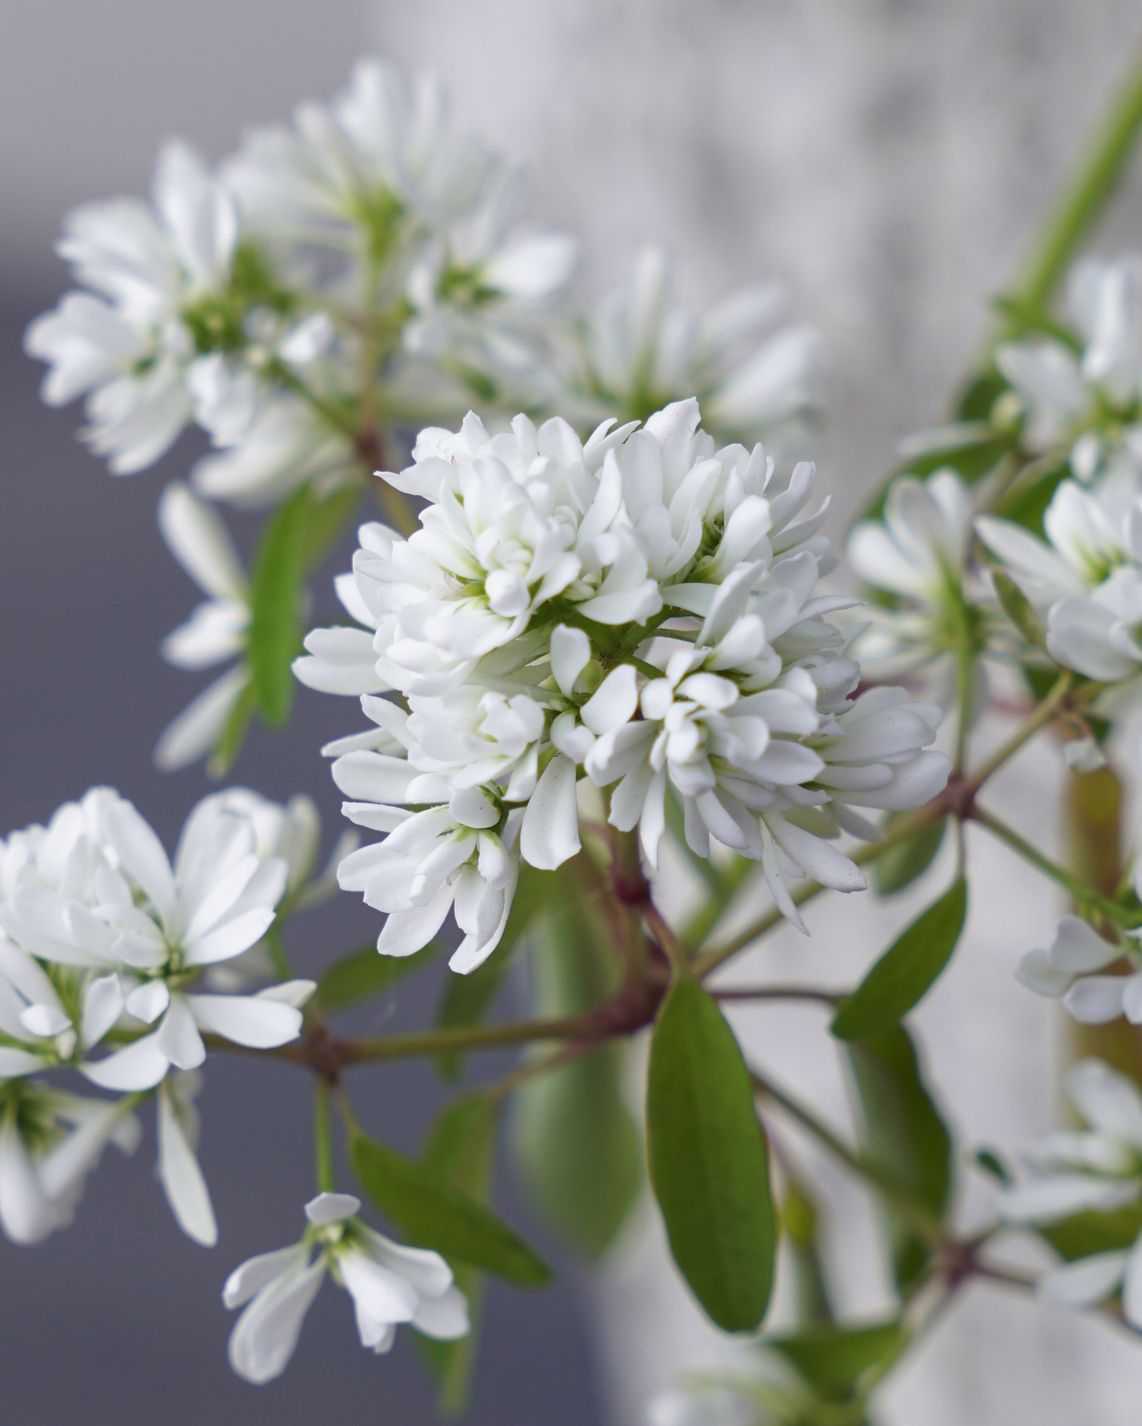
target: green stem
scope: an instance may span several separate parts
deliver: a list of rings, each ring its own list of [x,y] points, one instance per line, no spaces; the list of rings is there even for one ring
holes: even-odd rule
[[[1018,305],[1033,310],[1047,307],[1075,253],[1114,195],[1142,127],[1142,56],[1132,55],[1126,82],[1113,98],[1112,104],[1084,159],[1060,195],[1027,260],[1021,279],[1015,284],[1014,295]]]
[[[315,1173],[318,1193],[334,1192],[334,1178],[331,1110],[330,1101],[331,1089],[327,1080],[319,1078],[315,1082],[314,1123]]]
[[[775,1104],[805,1129],[831,1154],[857,1175],[863,1178],[907,1220],[916,1233],[937,1251],[943,1250],[947,1241],[941,1225],[888,1170],[848,1145],[812,1111],[789,1095],[786,1091],[751,1067],[750,1074],[756,1093]]]
[[[1080,910],[1096,910],[1117,923],[1121,923],[1128,919],[1128,911],[1114,903],[1042,853],[1020,834],[998,818],[983,809],[978,808],[973,811],[973,820],[1003,842],[1026,862],[1067,890]]]
[[[1041,729],[1049,724],[1062,709],[1072,691],[1074,681],[1072,673],[1064,671],[1046,697],[1026,720],[990,757],[986,759],[972,776],[972,784],[978,790],[998,769],[1004,765]]]

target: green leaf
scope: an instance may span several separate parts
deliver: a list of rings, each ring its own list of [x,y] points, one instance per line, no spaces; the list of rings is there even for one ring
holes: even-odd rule
[[[381,955],[372,943],[335,962],[318,979],[316,998],[323,1010],[331,1013],[385,992],[405,978],[410,973],[422,967],[438,948],[434,941],[416,955],[404,957]]]
[[[434,1125],[422,1155],[424,1166],[483,1205],[489,1202],[493,1178],[496,1108],[489,1096],[477,1095],[457,1100],[443,1111]],[[470,1396],[472,1376],[478,1347],[484,1290],[484,1275],[468,1265],[458,1265],[454,1282],[467,1298],[471,1329],[465,1337],[450,1341],[435,1340],[417,1333],[416,1342],[438,1385],[438,1404],[442,1414],[452,1418],[465,1412]]]
[[[305,563],[311,569],[319,565],[336,542],[357,510],[361,496],[361,488],[356,482],[339,487],[323,498],[313,500],[306,523],[305,534]]]
[[[947,828],[947,818],[941,818],[922,827],[912,836],[887,849],[874,863],[874,878],[878,895],[885,896],[896,894],[914,883],[930,866],[940,850]],[[886,831],[900,814],[894,814],[886,820]]]
[[[953,1160],[952,1141],[938,1108],[923,1079],[920,1065],[908,1031],[900,1026],[866,1040],[849,1042],[845,1050],[860,1105],[867,1153],[891,1174],[938,1220],[944,1216],[951,1197]],[[915,1281],[927,1260],[927,1249],[897,1213],[887,1211],[894,1271],[898,1285],[903,1289]]]
[[[1052,1224],[1039,1226],[1037,1231],[1064,1260],[1071,1261],[1101,1253],[1122,1250],[1130,1247],[1142,1233],[1142,1204],[1134,1203],[1121,1208],[1098,1212],[1084,1211]]]
[[[295,687],[291,665],[301,646],[300,607],[305,565],[306,543],[312,496],[308,487],[303,487],[282,504],[267,526],[254,564],[250,592],[250,623],[248,635],[247,656],[257,710],[268,726],[279,727],[287,721]]]
[[[875,1035],[897,1024],[925,995],[948,963],[963,928],[967,906],[967,883],[960,877],[947,892],[906,929],[872,967],[854,993],[841,1005],[829,1028],[840,1039],[851,1040]]]
[[[538,1254],[501,1219],[428,1167],[355,1131],[351,1140],[351,1159],[360,1184],[375,1205],[405,1231],[413,1244],[434,1249],[447,1258],[466,1262],[523,1286],[541,1286],[551,1279],[551,1271]]]
[[[995,568],[992,572],[992,581],[1001,606],[1008,618],[1025,641],[1034,648],[1045,647],[1045,632],[1041,619],[1023,592],[1007,572]]]
[[[638,1195],[643,1176],[641,1136],[624,1099],[621,1085],[626,1046],[613,1042],[584,1053],[565,1066],[547,1072],[522,1087],[515,1096],[512,1147],[520,1172],[543,1217],[577,1250],[589,1256],[600,1256],[618,1235]],[[532,1012],[541,1017],[566,1015],[592,1009],[616,988],[616,963],[607,932],[580,896],[570,902],[577,914],[547,916],[531,935]]]
[[[755,1110],[752,1082],[733,1033],[717,1006],[695,981],[677,980],[660,1013],[651,1039],[647,1108],[648,1144],[651,1179],[677,1266],[710,1319],[725,1331],[755,1331],[764,1317],[772,1289],[777,1231],[769,1181],[767,1145]]]
[[[254,695],[252,687],[247,683],[232,707],[216,746],[210,758],[208,769],[211,778],[222,778],[229,772],[239,753],[247,735],[254,710]]]
[[[896,1350],[901,1342],[902,1326],[896,1319],[859,1326],[846,1326],[823,1323],[810,1325],[789,1334],[765,1339],[764,1347],[777,1353],[791,1364],[806,1384],[825,1400],[844,1400],[852,1396],[861,1376]]]

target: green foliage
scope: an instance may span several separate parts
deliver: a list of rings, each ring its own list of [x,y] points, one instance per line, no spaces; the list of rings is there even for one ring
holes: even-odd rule
[[[941,818],[922,827],[915,833],[887,849],[875,862],[873,875],[877,892],[882,896],[893,895],[905,889],[919,879],[934,861],[943,843],[947,827],[947,818]],[[895,812],[885,822],[885,831],[890,830],[894,822],[901,814]]]
[[[949,962],[963,928],[967,907],[967,885],[961,876],[945,894],[908,926],[871,968],[853,994],[844,1001],[830,1025],[832,1033],[843,1040],[867,1038],[893,1027],[923,998]]]
[[[764,1317],[772,1288],[777,1234],[776,1219],[770,1191],[767,1146],[756,1112],[750,1076],[733,1033],[716,1004],[695,981],[683,979],[675,983],[661,1011],[651,1041],[647,1106],[648,1146],[651,1178],[677,1266],[709,1318],[726,1332],[756,1331]]]
[[[544,1218],[578,1251],[592,1257],[601,1255],[614,1241],[636,1199],[642,1180],[642,1148],[640,1135],[622,1095],[621,1078],[626,1055],[622,1043],[602,1044],[523,1086],[516,1096],[512,1143],[521,1173]],[[530,961],[534,987],[533,1010],[539,1016],[562,1015],[588,1010],[600,1003],[615,987],[615,959],[605,930],[592,915],[553,916],[542,921]]]
[[[501,1219],[430,1167],[409,1158],[355,1130],[351,1139],[351,1159],[361,1186],[377,1207],[403,1229],[411,1243],[438,1251],[447,1258],[465,1262],[523,1286],[541,1286],[551,1279],[551,1271],[536,1252]]]
[[[426,963],[439,947],[434,941],[415,955],[404,957],[381,955],[372,943],[335,962],[319,977],[315,999],[324,1011],[332,1013],[385,992]]]
[[[871,1038],[847,1043],[847,1060],[860,1105],[865,1144],[871,1157],[888,1171],[934,1217],[941,1220],[948,1207],[953,1187],[953,1153],[951,1137],[934,1099],[926,1086],[912,1041],[902,1025]],[[898,1286],[904,1289],[916,1281],[927,1259],[927,1248],[898,1212],[887,1209],[894,1272]]]
[[[903,1329],[901,1321],[894,1319],[857,1326],[846,1326],[828,1323],[811,1324],[792,1333],[766,1339],[765,1346],[786,1360],[818,1397],[827,1402],[851,1400],[863,1375],[897,1350],[902,1343]]]
[[[1100,1212],[1084,1211],[1054,1223],[1040,1226],[1037,1231],[1065,1261],[1072,1261],[1096,1254],[1126,1249],[1132,1246],[1142,1232],[1142,1203],[1134,1203],[1120,1208]]]
[[[256,709],[270,727],[280,727],[287,721],[293,700],[294,680],[291,665],[301,646],[301,598],[305,568],[306,543],[313,498],[309,487],[303,487],[282,504],[266,527],[253,568],[250,591],[250,624],[246,649]]]
[[[255,708],[255,699],[252,685],[246,684],[231,710],[210,760],[208,770],[211,777],[220,778],[227,774],[238,756],[249,729]]]
[[[475,1095],[456,1101],[442,1112],[431,1130],[421,1159],[430,1172],[485,1206],[491,1197],[494,1163],[496,1105],[488,1095]],[[467,1407],[478,1345],[484,1292],[484,1276],[469,1265],[456,1267],[456,1285],[466,1296],[472,1329],[468,1335],[455,1341],[439,1341],[418,1335],[416,1341],[438,1384],[438,1404],[443,1414],[450,1417],[461,1415]]]
[[[1006,571],[997,569],[992,571],[993,584],[1000,603],[1006,615],[1024,640],[1033,648],[1045,647],[1045,631],[1039,616],[1020,588]]]

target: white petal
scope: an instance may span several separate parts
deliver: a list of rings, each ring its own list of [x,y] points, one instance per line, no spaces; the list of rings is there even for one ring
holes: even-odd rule
[[[189,1237],[205,1246],[213,1246],[217,1240],[217,1227],[208,1189],[193,1149],[188,1139],[181,1121],[178,1106],[168,1082],[160,1089],[158,1101],[158,1168],[160,1181],[173,1214],[180,1227]]]
[[[561,755],[556,755],[549,763],[540,777],[523,816],[520,837],[520,852],[526,862],[539,869],[553,870],[578,853],[580,845],[576,791],[577,769],[572,761]]]
[[[1045,1274],[1039,1283],[1039,1292],[1046,1300],[1062,1305],[1076,1307],[1093,1305],[1105,1299],[1116,1289],[1122,1278],[1127,1259],[1126,1252],[1115,1251],[1083,1258]]]
[[[230,1337],[228,1353],[231,1366],[238,1375],[255,1384],[262,1384],[280,1375],[293,1355],[304,1319],[321,1285],[325,1272],[324,1262],[320,1259],[310,1267],[282,1275],[259,1292],[245,1308]]]

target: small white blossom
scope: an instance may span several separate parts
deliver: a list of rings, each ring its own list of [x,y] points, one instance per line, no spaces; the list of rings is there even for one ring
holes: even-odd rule
[[[438,1253],[399,1245],[364,1225],[357,1216],[361,1201],[347,1194],[322,1193],[305,1206],[309,1227],[300,1243],[248,1259],[229,1276],[222,1294],[227,1309],[244,1308],[230,1336],[229,1359],[236,1374],[258,1385],[280,1376],[293,1355],[305,1317],[327,1274],[350,1294],[361,1346],[378,1354],[390,1350],[398,1326],[406,1323],[428,1337],[445,1340],[463,1337],[470,1330],[466,1300],[453,1283],[452,1272]]]
[[[1116,683],[1135,678],[1142,669],[1142,644],[1137,633],[1142,621],[1142,495],[1125,496],[1113,489],[1086,490],[1069,480],[1058,488],[1045,515],[1046,543],[1018,527],[993,518],[978,521],[981,538],[1004,563],[1029,600],[1046,613],[1048,653],[1060,664],[1099,681]]]
[[[151,202],[123,198],[80,208],[68,221],[59,250],[87,291],[74,292],[28,329],[27,351],[51,364],[43,389],[44,400],[58,406],[87,394],[87,442],[119,474],[138,472],[165,454],[190,419],[232,439],[252,418],[259,378],[244,356],[254,339],[262,360],[277,336],[286,337],[293,299],[273,270],[265,253],[243,236],[234,199],[187,146],[170,143],[159,156]]]
[[[996,355],[997,365],[1021,399],[1026,413],[1022,442],[1034,451],[1047,452],[1063,448],[1078,479],[1136,492],[1142,473],[1142,256],[1130,255],[1113,262],[1089,261],[1076,266],[1070,288],[1070,308],[1079,343],[1078,352],[1054,337],[1001,346]]]
[[[1142,1024],[1142,951],[1135,945],[1110,942],[1098,935],[1086,922],[1075,916],[1064,916],[1057,923],[1047,949],[1034,949],[1023,955],[1016,976],[1023,985],[1043,996],[1062,1000],[1065,1009],[1079,1022],[1092,1024],[1104,1023],[1125,1016],[1131,1023]],[[1121,961],[1125,963],[1125,973],[1112,975],[1096,974]]]
[[[887,596],[861,611],[868,624],[856,644],[865,673],[876,680],[916,679],[934,700],[947,707],[954,697],[956,654],[966,637],[973,638],[977,613],[968,562],[972,533],[972,492],[956,472],[942,469],[923,481],[910,477],[899,478],[890,488],[881,519],[863,521],[852,532],[845,551],[853,571],[875,591]]]
[[[573,409],[580,406],[589,421],[617,413],[620,418],[642,420],[671,402],[694,394],[700,401],[708,428],[729,439],[762,440],[778,455],[804,453],[820,419],[824,384],[820,340],[816,332],[804,325],[779,327],[787,304],[776,285],[759,284],[736,293],[700,316],[677,303],[673,268],[662,251],[651,248],[640,253],[630,279],[582,316],[567,394]]]
[[[1049,1223],[1083,1211],[1103,1212],[1137,1203],[1142,1197],[1142,1095],[1136,1085],[1100,1061],[1086,1059],[1072,1068],[1067,1077],[1068,1097],[1087,1128],[1081,1131],[1057,1131],[1046,1136],[1030,1159],[1031,1177],[1004,1191],[1003,1213],[1012,1222]],[[1104,1300],[1121,1287],[1124,1316],[1133,1327],[1142,1328],[1142,1235],[1132,1247],[1084,1257],[1051,1271],[1041,1280],[1040,1290],[1050,1300],[1070,1306],[1088,1306]]]
[[[101,1059],[85,1061],[80,1068],[91,1083],[122,1091],[147,1090],[160,1082],[171,1067],[196,1068],[205,1058],[204,1031],[250,1046],[269,1049],[296,1037],[302,1025],[299,1007],[313,990],[313,982],[293,981],[250,995],[203,994],[193,984],[207,968],[235,958],[257,943],[269,928],[285,890],[288,868],[281,858],[258,856],[255,831],[248,818],[217,804],[188,819],[172,864],[156,835],[132,805],[105,788],[88,794],[82,808],[88,827],[68,851],[67,866],[49,885],[31,865],[18,872],[0,908],[0,923],[11,939],[36,959],[85,973],[118,977],[127,1022],[155,1028]]]
[[[37,1243],[71,1222],[88,1173],[95,1167],[107,1143],[114,1142],[124,1153],[132,1152],[138,1141],[138,1125],[127,1105],[79,1097],[23,1078],[0,1085],[0,1228],[10,1240],[23,1244]]]

